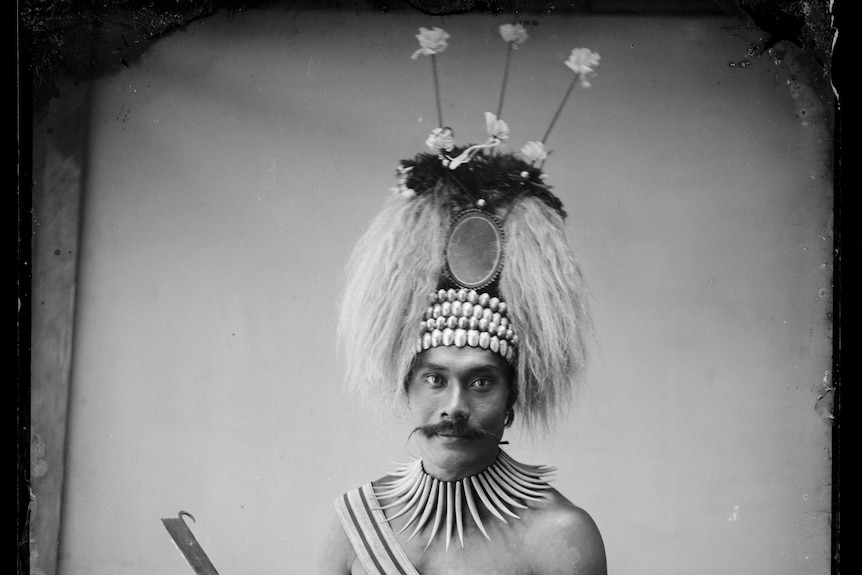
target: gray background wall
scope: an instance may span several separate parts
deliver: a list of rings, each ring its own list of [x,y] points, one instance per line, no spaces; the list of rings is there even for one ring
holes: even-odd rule
[[[159,521],[184,509],[197,517],[193,530],[222,574],[310,573],[334,497],[413,454],[405,421],[372,421],[345,394],[333,340],[336,297],[349,250],[393,186],[395,163],[420,151],[436,119],[430,63],[411,60],[418,26],[443,26],[453,37],[439,60],[445,117],[461,143],[484,139],[483,111],[495,108],[506,51],[495,29],[509,18],[470,14],[453,16],[264,9],[207,17],[157,41],[131,67],[95,83],[85,184],[64,504],[59,561],[61,574],[191,573]],[[829,572],[830,424],[828,405],[819,400],[830,386],[831,140],[822,110],[804,84],[792,51],[751,58],[748,45],[761,39],[759,32],[728,18],[548,15],[525,17],[532,38],[514,56],[504,112],[514,149],[542,135],[571,77],[562,63],[574,46],[598,50],[603,60],[592,89],[575,93],[550,138],[549,180],[569,211],[570,235],[593,291],[598,347],[589,383],[557,430],[538,440],[510,431],[511,453],[525,461],[558,466],[557,488],[592,514],[604,535],[611,573],[819,574]]]

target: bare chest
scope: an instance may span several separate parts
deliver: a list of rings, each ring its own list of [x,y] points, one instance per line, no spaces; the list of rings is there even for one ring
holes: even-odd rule
[[[413,540],[407,541],[407,536],[403,534],[398,537],[403,549],[413,565],[421,575],[530,575],[531,571],[523,540],[516,529],[503,525],[503,529],[487,529],[492,541],[486,540],[481,533],[473,532],[465,534],[463,549],[458,538],[454,533],[447,550],[444,538],[437,537],[426,550],[427,536],[423,539],[421,531]],[[367,575],[359,561],[354,561],[351,571],[351,575]]]

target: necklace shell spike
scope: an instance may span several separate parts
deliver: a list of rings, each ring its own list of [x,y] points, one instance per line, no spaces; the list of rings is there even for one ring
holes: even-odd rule
[[[454,504],[454,488],[452,482],[446,482],[446,489],[447,493],[446,504],[446,549],[448,552],[449,545],[451,538],[453,524]],[[431,544],[431,540],[425,548]]]
[[[460,482],[463,484],[465,497],[470,513],[473,518],[475,523],[479,528],[486,539],[490,541],[490,537],[488,535],[482,522],[473,497],[471,486],[471,482],[466,478]],[[462,545],[463,547],[463,540]]]
[[[491,476],[498,480],[500,486],[511,495],[520,499],[535,501],[541,501],[543,495],[539,492],[533,491],[519,484],[513,480],[510,473],[505,469],[490,469]]]
[[[398,530],[399,535],[413,525],[408,541],[417,536],[426,528],[430,531],[425,547],[426,551],[441,531],[445,532],[445,545],[447,552],[455,530],[462,549],[464,545],[465,521],[471,521],[487,540],[492,540],[482,519],[482,508],[487,509],[488,513],[505,524],[509,524],[507,517],[521,519],[512,509],[528,509],[528,501],[542,501],[547,495],[542,492],[550,488],[547,477],[556,470],[552,467],[528,465],[518,462],[500,449],[494,463],[479,474],[453,481],[442,481],[432,477],[425,472],[421,459],[398,465],[391,475],[395,477],[374,488],[379,510],[393,509],[393,513],[383,521],[390,522],[399,517],[410,514],[407,522]]]
[[[481,483],[485,493],[493,500],[493,508],[498,509],[516,519],[521,519],[518,515],[508,509],[499,498],[494,488],[497,486],[492,486],[485,477],[480,477],[478,478]],[[492,508],[489,505],[489,510]],[[487,502],[485,506],[488,506]]]
[[[428,541],[425,547],[425,551],[430,546],[437,532],[440,525],[445,506],[445,500],[447,491],[446,486],[443,482],[440,482],[438,492],[438,497],[433,525]]]
[[[504,523],[508,524],[508,522],[490,501],[489,496],[486,492],[484,487],[479,485],[479,480],[475,477],[471,477],[470,480],[476,493],[486,508],[497,518]]]

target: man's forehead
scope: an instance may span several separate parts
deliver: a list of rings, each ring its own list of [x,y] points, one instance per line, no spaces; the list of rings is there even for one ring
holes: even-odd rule
[[[503,370],[507,367],[504,359],[492,351],[479,348],[442,346],[428,349],[422,352],[416,358],[415,365],[425,367],[430,366],[449,369],[466,368],[485,368]]]

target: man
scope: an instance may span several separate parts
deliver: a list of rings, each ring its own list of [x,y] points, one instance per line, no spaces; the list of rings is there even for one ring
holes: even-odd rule
[[[366,570],[340,519],[333,522],[321,569],[322,574],[406,573],[437,574],[562,574],[601,575],[606,573],[604,549],[599,531],[590,516],[545,483],[529,491],[542,492],[540,497],[524,500],[526,507],[505,506],[518,517],[503,514],[493,503],[486,508],[474,495],[474,509],[462,509],[462,514],[475,513],[472,521],[463,521],[463,544],[450,544],[453,519],[440,507],[429,513],[425,525],[407,520],[413,511],[392,519],[400,509],[396,506],[381,511],[391,521],[379,525],[379,529],[391,529],[408,561],[383,556],[376,561],[380,571]],[[436,493],[444,493],[443,485],[451,485],[484,472],[497,461],[510,394],[511,369],[491,351],[469,348],[437,347],[424,352],[417,361],[407,389],[415,422],[421,432],[418,443],[425,473],[438,480]],[[376,490],[398,478],[387,476],[372,483]],[[490,488],[485,495],[498,494],[498,501],[507,491]],[[393,495],[378,500],[384,507],[397,498]],[[374,522],[381,512],[368,514]],[[417,526],[422,528],[411,538]]]
[[[399,186],[355,247],[347,269],[347,283],[340,310],[338,333],[351,388],[377,408],[405,411],[421,458],[338,497],[321,563],[322,575],[492,575],[605,575],[606,561],[601,534],[589,515],[548,484],[552,468],[518,463],[502,449],[504,431],[518,415],[526,430],[549,427],[585,370],[590,324],[583,279],[566,239],[563,206],[547,185],[541,167],[547,155],[542,142],[529,142],[518,155],[496,150],[508,136],[508,127],[493,114],[486,113],[489,140],[481,145],[455,147],[453,130],[440,125],[425,142],[432,150],[399,165]],[[433,56],[445,49],[446,32],[422,30],[419,53]],[[575,55],[588,65],[569,66],[582,81],[598,61],[598,56],[582,48]],[[502,35],[508,43],[524,36]]]
[[[402,168],[410,174],[357,246],[352,258],[339,329],[354,385],[365,395],[379,393],[372,403],[406,407],[421,459],[339,498],[320,572],[327,574],[396,573],[536,574],[605,574],[603,541],[591,517],[546,483],[550,468],[518,464],[499,447],[505,430],[519,411],[528,427],[547,423],[568,392],[567,381],[582,372],[589,324],[581,275],[565,242],[562,207],[543,184],[539,170],[509,154],[478,155],[452,173],[435,154],[423,154]],[[517,193],[499,184],[492,192],[482,179],[507,180],[514,171]],[[463,184],[485,192],[481,199],[464,193]],[[423,180],[434,184],[422,189]]]

